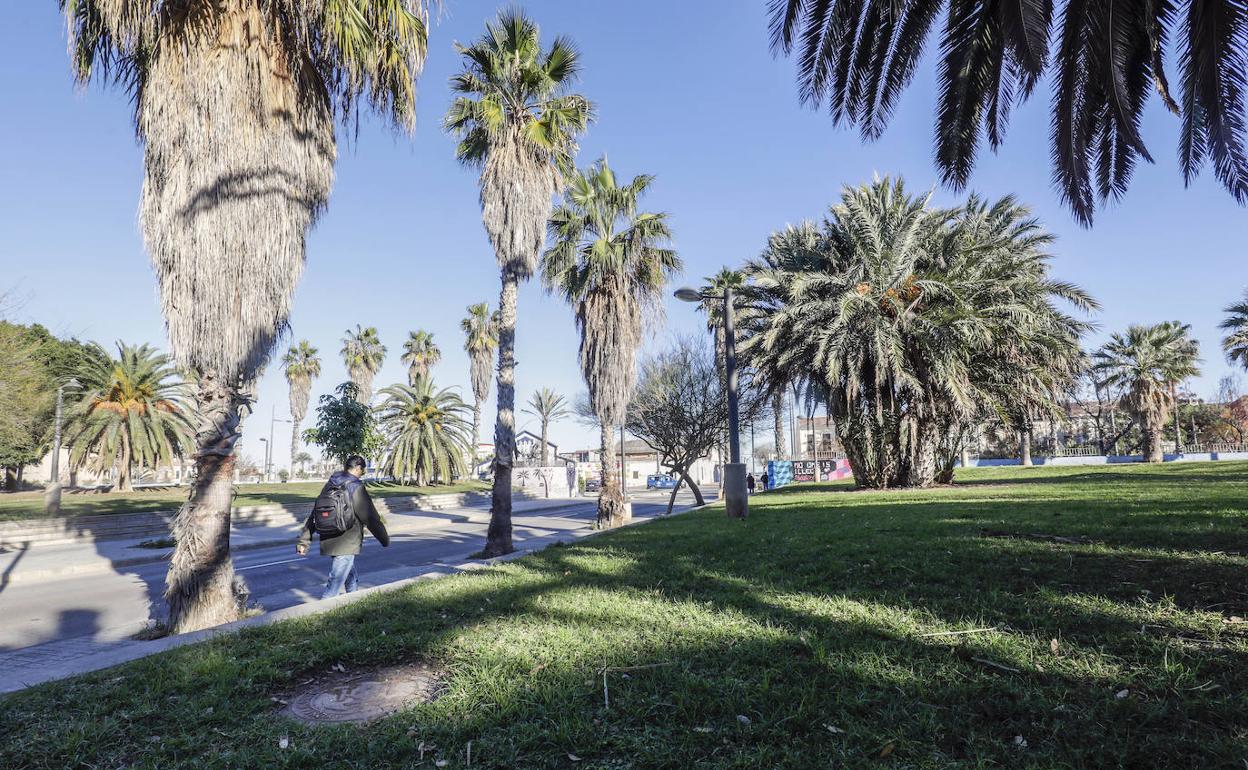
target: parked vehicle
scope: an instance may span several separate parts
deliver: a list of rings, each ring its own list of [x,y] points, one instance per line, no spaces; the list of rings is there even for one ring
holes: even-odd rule
[[[585,479],[584,490],[585,494],[590,492],[597,493],[601,491],[601,480],[596,477],[590,477]]]
[[[646,489],[670,489],[675,488],[678,484],[678,480],[670,474],[652,474],[647,477]]]

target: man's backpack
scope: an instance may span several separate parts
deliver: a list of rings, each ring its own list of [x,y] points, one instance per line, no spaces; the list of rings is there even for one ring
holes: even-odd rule
[[[351,496],[344,485],[335,485],[327,484],[314,503],[312,514],[315,531],[322,539],[341,535],[356,525],[357,521],[351,502]]]

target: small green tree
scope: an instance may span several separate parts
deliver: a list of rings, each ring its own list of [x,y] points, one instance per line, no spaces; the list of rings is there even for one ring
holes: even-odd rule
[[[356,454],[371,457],[376,455],[380,438],[371,409],[359,401],[359,388],[352,381],[339,385],[335,390],[336,395],[322,395],[318,403],[316,427],[307,429],[304,433],[305,442],[322,448],[326,454],[343,463],[349,455]]]

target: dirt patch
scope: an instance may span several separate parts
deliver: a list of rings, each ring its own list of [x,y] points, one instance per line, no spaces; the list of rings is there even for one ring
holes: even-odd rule
[[[294,690],[273,700],[282,705],[281,715],[309,724],[336,724],[368,722],[388,716],[410,705],[435,701],[444,690],[444,673],[430,666],[420,663],[377,669],[352,670],[338,663],[329,671],[305,680]]]

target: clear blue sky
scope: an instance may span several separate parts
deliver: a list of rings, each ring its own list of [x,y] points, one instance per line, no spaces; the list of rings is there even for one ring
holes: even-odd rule
[[[583,0],[536,0],[525,5],[547,35],[570,34],[584,51],[583,92],[598,104],[599,118],[582,144],[582,166],[606,152],[620,174],[657,174],[649,207],[670,212],[689,281],[756,254],[772,229],[822,214],[844,184],[861,182],[876,174],[902,174],[916,190],[936,185],[930,150],[934,66],[924,66],[883,139],[870,145],[798,104],[791,62],[771,58],[762,0],[590,2]],[[53,0],[15,2],[0,33],[0,86],[5,108],[0,129],[0,288],[15,285],[25,301],[17,320],[42,322],[55,332],[100,341],[165,342],[153,279],[136,224],[142,168],[127,95],[100,85],[76,90],[70,75],[64,25]],[[378,385],[404,379],[399,350],[409,329],[430,329],[445,353],[435,379],[467,390],[467,365],[457,324],[467,304],[484,300],[497,304],[497,272],[479,220],[475,176],[453,161],[454,142],[439,130],[450,97],[446,80],[459,65],[451,43],[472,40],[499,4],[474,0],[446,0],[441,20],[431,30],[428,64],[419,82],[418,127],[410,139],[365,120],[357,141],[342,144],[331,205],[309,240],[308,265],[294,304],[293,335],[319,346],[326,365],[313,398],[346,378],[338,352],[343,331],[357,323],[376,326],[390,351]],[[1248,285],[1248,217],[1207,173],[1185,190],[1175,162],[1176,121],[1155,104],[1147,117],[1144,135],[1159,164],[1140,168],[1126,200],[1101,212],[1093,229],[1081,229],[1058,202],[1049,180],[1046,91],[1016,113],[1002,154],[983,154],[971,187],[988,196],[1014,192],[1057,234],[1055,273],[1087,287],[1106,307],[1097,319],[1104,333],[1133,323],[1178,319],[1192,324],[1203,349],[1205,375],[1193,385],[1207,396],[1227,369],[1218,348],[1219,311]],[[520,398],[545,385],[572,396],[581,391],[571,310],[530,284],[521,292],[518,349]],[[257,412],[246,423],[244,452],[258,460],[272,407],[287,414],[285,382],[274,365],[260,384]],[[702,323],[689,306],[670,300],[666,322],[650,345]],[[569,421],[554,427],[554,439],[567,449],[595,442],[592,432]],[[344,273],[367,285],[369,300],[352,309],[336,301]],[[277,447],[288,446],[288,428],[278,424]],[[955,201],[953,193],[937,190],[941,202]],[[483,434],[492,430],[492,403]]]

